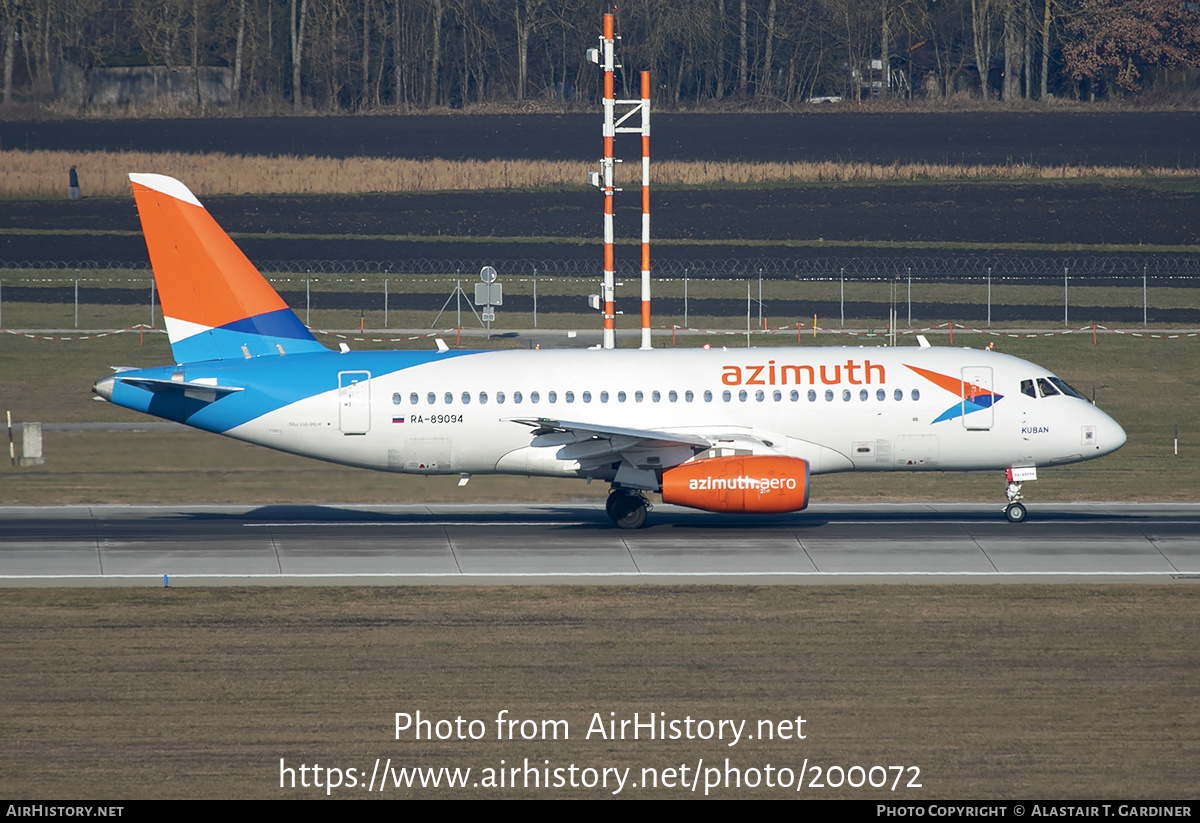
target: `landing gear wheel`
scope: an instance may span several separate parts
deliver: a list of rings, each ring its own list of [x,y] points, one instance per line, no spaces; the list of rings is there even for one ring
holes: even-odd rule
[[[1027,511],[1025,506],[1020,503],[1012,503],[1005,508],[1006,519],[1012,523],[1019,523],[1024,521],[1027,516]]]
[[[645,498],[638,493],[621,490],[611,492],[606,502],[606,511],[608,515],[618,527],[625,529],[637,529],[643,527],[646,523],[649,505]]]

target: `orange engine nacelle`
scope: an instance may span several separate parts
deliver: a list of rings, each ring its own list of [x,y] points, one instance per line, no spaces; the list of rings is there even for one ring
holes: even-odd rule
[[[779,513],[803,510],[808,504],[809,467],[807,461],[797,458],[770,456],[717,457],[680,465],[663,472],[662,498],[664,502],[715,512],[756,513]]]

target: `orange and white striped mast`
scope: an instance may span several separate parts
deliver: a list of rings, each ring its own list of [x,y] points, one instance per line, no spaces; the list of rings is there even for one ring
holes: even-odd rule
[[[614,298],[615,286],[614,241],[614,193],[619,190],[614,187],[614,141],[616,133],[639,133],[642,137],[642,169],[641,318],[642,326],[641,349],[651,349],[649,244],[650,238],[649,201],[649,139],[650,85],[649,72],[641,72],[641,99],[616,101],[614,91],[614,16],[606,13],[603,18],[602,50],[589,50],[589,58],[601,65],[603,72],[603,154],[598,182],[604,195],[604,278],[602,304],[604,317],[603,348],[615,348],[615,313]],[[619,120],[615,120],[615,108],[617,104],[633,106]],[[623,126],[626,120],[640,112],[641,126]]]
[[[615,318],[614,295],[615,290],[614,237],[614,139],[615,135],[614,114],[614,15],[605,13],[603,20],[602,54],[603,84],[603,134],[602,183],[604,198],[604,279],[602,299],[603,303],[603,349],[615,348]]]
[[[651,349],[650,310],[650,235],[649,192],[650,90],[649,72],[644,70],[641,74],[641,100],[640,104],[642,113],[642,183],[641,187],[642,201],[641,281],[641,316],[642,324],[641,349]]]

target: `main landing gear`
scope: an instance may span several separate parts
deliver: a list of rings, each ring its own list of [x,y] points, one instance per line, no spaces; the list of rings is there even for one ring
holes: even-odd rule
[[[1005,515],[1008,522],[1015,523],[1023,522],[1027,516],[1027,511],[1025,506],[1020,502],[1023,498],[1021,491],[1022,483],[1018,482],[1008,481],[1006,488],[1006,494],[1008,502],[1005,508]]]
[[[645,525],[650,504],[641,492],[615,488],[610,491],[606,504],[606,511],[608,515],[618,527],[625,529],[638,529]]]

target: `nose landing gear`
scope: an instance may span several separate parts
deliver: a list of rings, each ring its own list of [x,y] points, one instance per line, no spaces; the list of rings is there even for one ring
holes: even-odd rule
[[[1006,491],[1007,503],[1005,507],[1005,515],[1008,522],[1015,523],[1023,522],[1027,516],[1027,511],[1023,503],[1022,486],[1025,481],[1037,480],[1036,467],[1009,467],[1006,472]]]
[[[1005,515],[1008,522],[1015,523],[1023,522],[1027,516],[1027,511],[1025,506],[1020,502],[1023,498],[1021,491],[1022,483],[1009,481],[1006,487],[1006,494],[1008,502],[1005,507]]]

